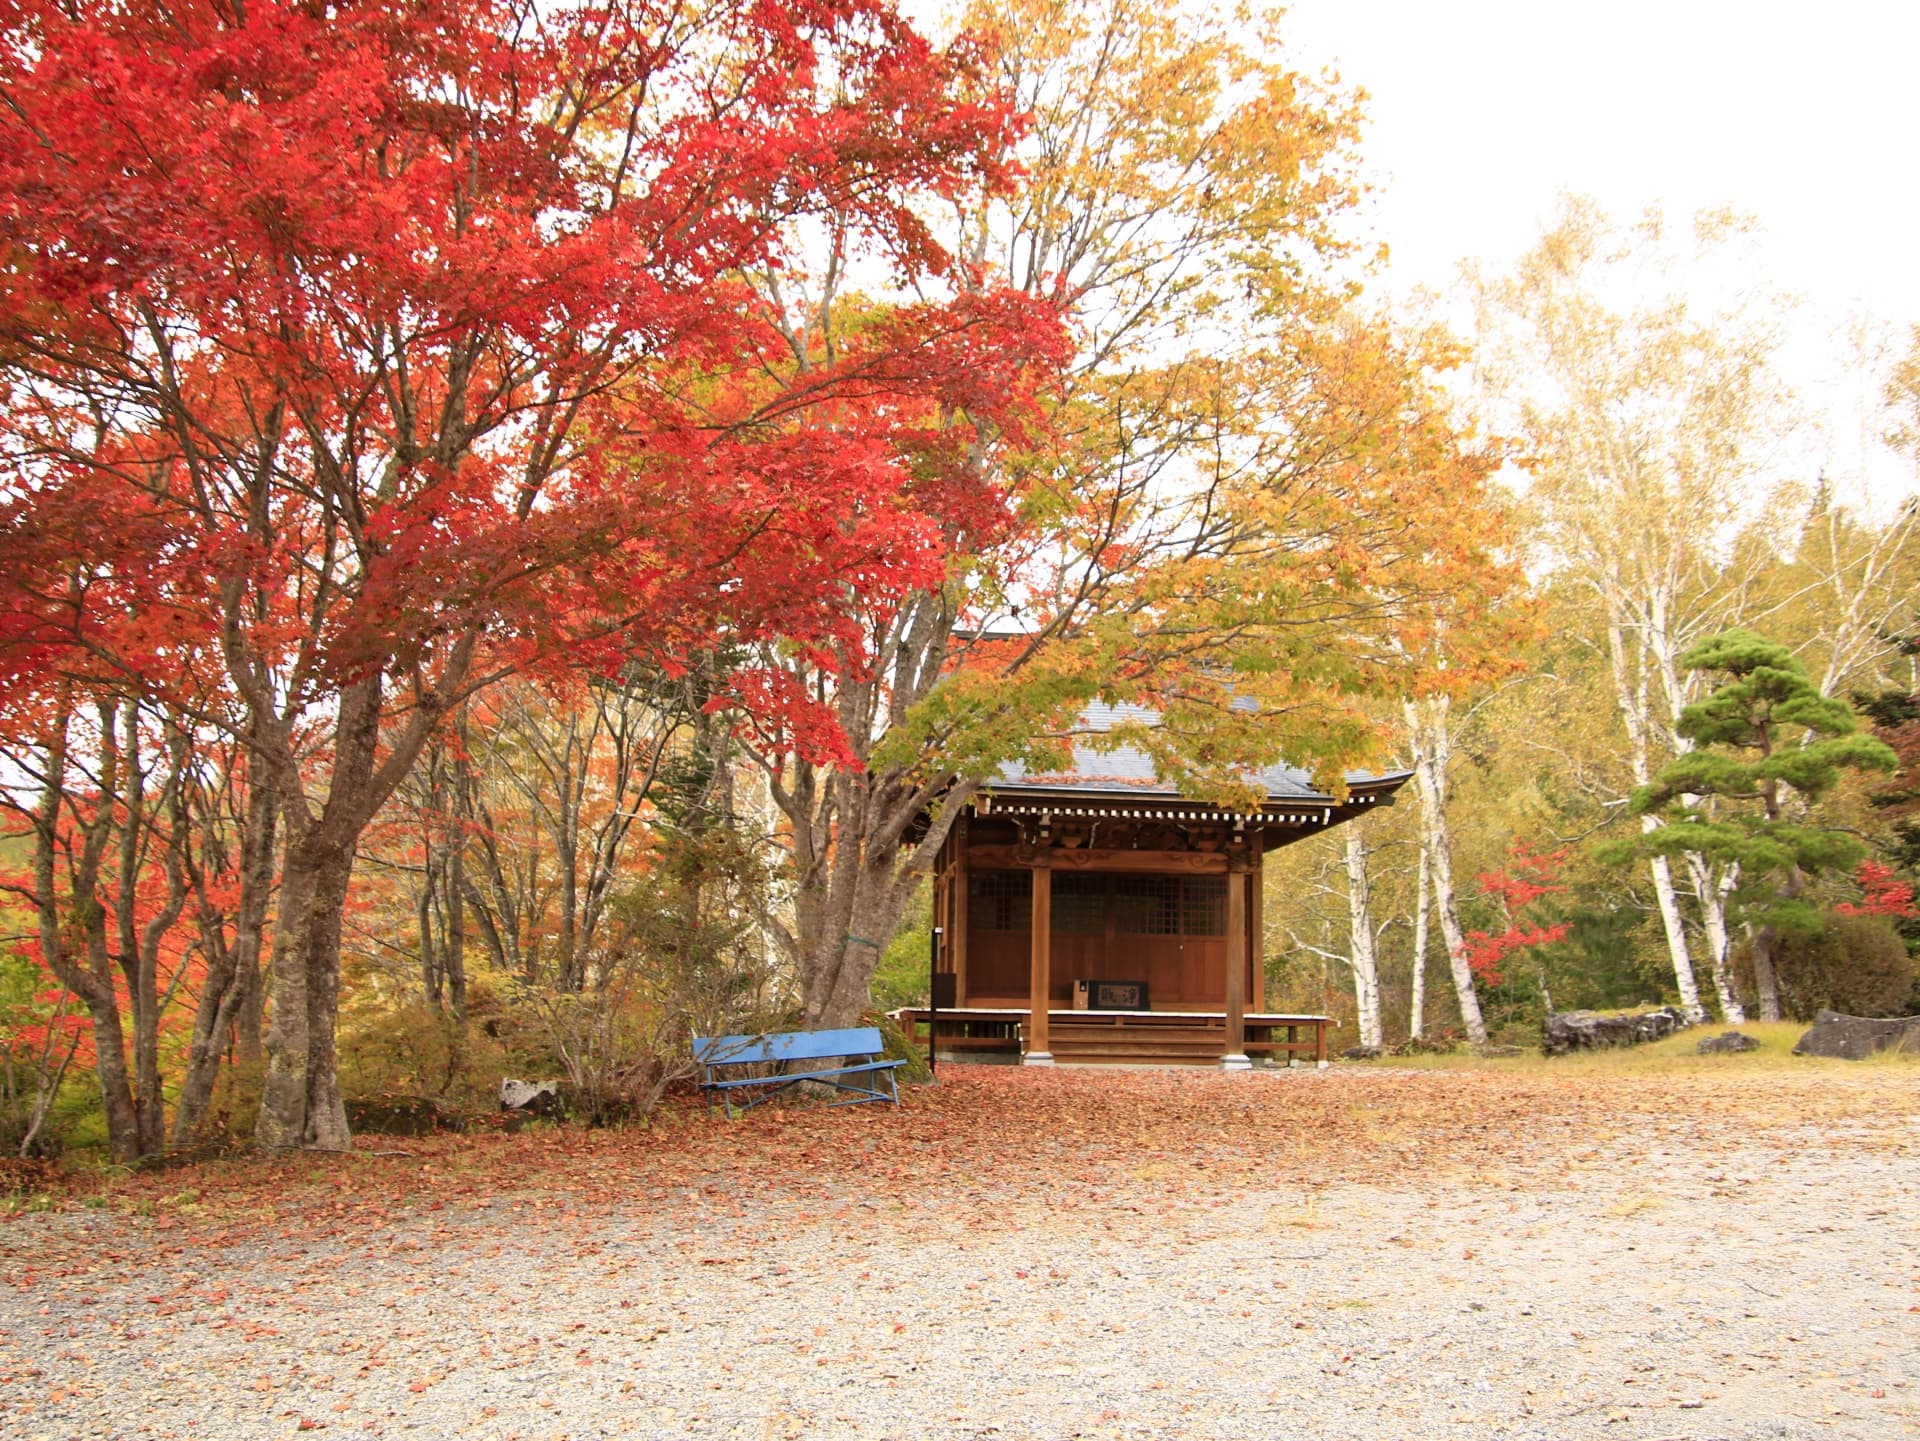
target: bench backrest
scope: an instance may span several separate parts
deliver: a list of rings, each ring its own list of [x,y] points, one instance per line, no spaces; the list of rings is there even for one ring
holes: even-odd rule
[[[700,1065],[711,1065],[822,1059],[845,1056],[876,1055],[884,1051],[884,1044],[877,1026],[832,1030],[692,1038],[693,1057]]]

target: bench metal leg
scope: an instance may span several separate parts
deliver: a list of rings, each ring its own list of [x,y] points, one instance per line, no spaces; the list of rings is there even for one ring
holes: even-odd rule
[[[847,1098],[827,1102],[828,1107],[889,1101],[898,1106],[897,1067],[870,1073],[866,1084],[841,1081],[821,1076],[804,1076],[789,1078],[769,1077],[755,1086],[756,1093],[736,1102],[735,1095],[746,1087],[731,1087],[720,1091],[728,1118],[733,1119],[768,1101],[789,1088],[811,1082],[848,1094]],[[711,1113],[714,1091],[707,1091],[708,1108]],[[884,1090],[879,1083],[883,1077],[886,1085]]]

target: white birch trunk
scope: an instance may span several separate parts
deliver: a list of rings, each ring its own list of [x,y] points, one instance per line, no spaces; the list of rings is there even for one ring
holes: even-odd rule
[[[1608,629],[1609,655],[1619,709],[1629,738],[1629,755],[1636,784],[1646,785],[1652,779],[1651,744],[1655,718],[1649,688],[1647,645],[1645,637],[1651,626],[1637,626],[1641,638],[1639,655],[1629,655],[1628,620],[1620,614],[1618,597],[1609,596],[1611,614]],[[1685,1014],[1695,1024],[1705,1019],[1669,861],[1664,855],[1650,858],[1649,865],[1675,980]],[[1671,706],[1675,692],[1665,673],[1666,667],[1655,660]],[[1643,833],[1651,833],[1662,825],[1658,817],[1642,817]]]
[[[1727,899],[1738,882],[1739,866],[1709,866],[1702,857],[1689,852],[1687,859],[1691,882],[1700,904],[1710,967],[1723,1019],[1730,1024],[1742,1024],[1746,1019],[1744,1009],[1732,987],[1729,960],[1730,945],[1726,907]]]
[[[1425,968],[1430,918],[1428,864],[1426,848],[1423,841],[1419,846],[1416,873],[1416,906],[1412,956],[1409,1025],[1409,1039],[1421,1040],[1424,1028]]]
[[[1451,869],[1449,829],[1447,819],[1446,771],[1451,745],[1447,716],[1450,703],[1443,697],[1425,703],[1427,714],[1423,717],[1417,704],[1409,702],[1406,708],[1421,806],[1421,818],[1434,896],[1464,1029],[1472,1043],[1483,1046],[1488,1040],[1457,911]]]
[[[1683,1010],[1691,1023],[1697,1024],[1705,1020],[1705,1012],[1700,1000],[1697,982],[1687,951],[1682,917],[1668,856],[1653,856],[1649,863],[1661,916],[1673,951],[1676,981]],[[1658,822],[1644,827],[1650,831],[1658,828]]]
[[[1669,595],[1656,587],[1651,598],[1649,638],[1666,702],[1666,722],[1663,739],[1672,755],[1679,756],[1693,750],[1693,741],[1679,732],[1679,718],[1691,699],[1691,682],[1679,664],[1680,645],[1671,632]],[[1676,982],[1688,1019],[1697,1025],[1706,1019],[1705,1007],[1701,1004],[1697,977],[1690,960],[1684,969],[1676,965]],[[1725,942],[1716,948],[1708,931],[1709,962],[1720,985],[1720,1000],[1724,1015],[1730,997],[1724,981],[1725,963]],[[1695,853],[1687,853],[1684,860],[1691,877],[1709,868],[1705,858]],[[1677,933],[1685,950],[1685,935],[1677,894],[1671,902],[1675,919],[1669,933]],[[1714,888],[1696,883],[1695,891],[1701,902],[1703,926],[1707,925],[1708,896]],[[1702,798],[1686,794],[1681,801],[1692,810],[1700,807]],[[1669,894],[1673,892],[1670,863],[1665,878]],[[1663,921],[1665,925],[1668,901],[1662,896]],[[1663,878],[1655,871],[1656,894]],[[1724,910],[1718,916],[1724,932]]]
[[[1349,957],[1354,983],[1360,1044],[1377,1050],[1383,1043],[1380,989],[1371,910],[1368,853],[1358,820],[1347,824],[1345,853],[1350,928]]]

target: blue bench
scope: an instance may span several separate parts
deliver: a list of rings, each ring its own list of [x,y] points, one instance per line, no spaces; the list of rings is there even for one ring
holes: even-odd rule
[[[883,1059],[884,1043],[877,1027],[692,1038],[694,1060],[703,1069],[700,1084],[710,1111],[716,1094],[733,1110],[735,1093],[742,1093],[739,1109],[745,1111],[802,1082],[816,1082],[851,1095],[828,1104],[842,1105],[881,1101],[898,1102],[896,1071],[906,1061]],[[750,1076],[733,1075],[730,1068],[830,1061],[840,1064]],[[761,1094],[744,1095],[757,1088]]]

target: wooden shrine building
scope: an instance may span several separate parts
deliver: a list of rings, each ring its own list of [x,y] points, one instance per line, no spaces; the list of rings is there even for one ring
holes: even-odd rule
[[[1103,752],[1081,745],[1067,773],[1035,776],[1011,766],[971,803],[938,853],[934,921],[945,937],[935,962],[934,1007],[899,1016],[944,1056],[982,1058],[996,1052],[1037,1066],[1061,1061],[1184,1062],[1247,1068],[1253,1056],[1308,1052],[1324,1060],[1326,1017],[1280,1015],[1265,1010],[1261,865],[1266,854],[1390,802],[1408,775],[1350,774],[1345,802],[1320,792],[1306,772],[1277,766],[1254,777],[1266,792],[1258,809],[1236,812],[1185,797],[1158,779],[1146,755],[1129,747]],[[1095,709],[1082,722],[1092,732],[1113,724],[1114,712]]]

